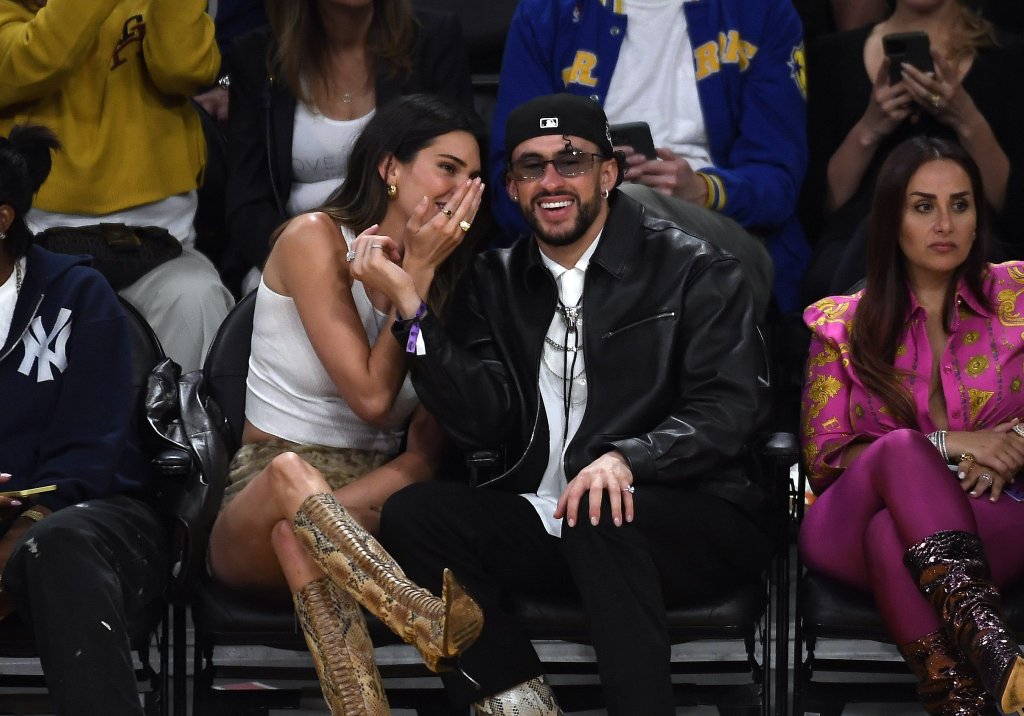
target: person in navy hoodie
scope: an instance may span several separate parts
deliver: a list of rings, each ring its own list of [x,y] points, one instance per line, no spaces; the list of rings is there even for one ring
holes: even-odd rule
[[[128,426],[132,412],[131,353],[127,320],[109,283],[88,265],[89,258],[54,254],[36,246],[24,220],[33,196],[48,174],[57,138],[43,126],[16,126],[0,142],[0,425],[0,492],[56,485],[57,489],[28,496],[0,496],[0,619],[10,619],[14,610],[32,631],[57,714],[142,714],[129,645],[129,626],[162,591],[166,569],[166,533],[158,514],[144,499],[149,470]]]

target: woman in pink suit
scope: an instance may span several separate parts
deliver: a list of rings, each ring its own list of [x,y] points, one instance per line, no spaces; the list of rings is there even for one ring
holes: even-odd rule
[[[867,284],[859,294],[826,298],[809,307],[803,317],[813,333],[803,399],[804,453],[814,491],[820,496],[808,511],[801,529],[800,549],[807,568],[872,593],[890,633],[919,682],[919,696],[931,714],[976,714],[991,710],[993,703],[1007,713],[1024,709],[1024,657],[1001,615],[998,589],[1024,578],[1024,506],[1013,495],[1024,483],[1013,479],[1024,463],[1024,263],[986,264],[982,181],[977,165],[960,146],[941,139],[918,137],[895,148],[880,171],[871,218]]]

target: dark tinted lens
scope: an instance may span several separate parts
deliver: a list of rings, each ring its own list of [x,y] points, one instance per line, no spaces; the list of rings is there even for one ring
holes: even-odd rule
[[[515,161],[511,165],[512,175],[519,180],[533,180],[542,176],[544,172],[547,162],[537,159],[523,159]]]
[[[586,172],[589,167],[590,161],[590,155],[582,153],[575,153],[570,155],[557,158],[553,161],[557,172],[564,177],[573,177]]]

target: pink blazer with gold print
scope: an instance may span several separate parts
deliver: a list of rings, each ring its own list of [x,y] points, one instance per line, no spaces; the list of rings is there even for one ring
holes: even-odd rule
[[[979,301],[960,283],[951,337],[941,357],[941,382],[947,408],[948,429],[962,431],[991,427],[1024,414],[1024,261],[990,265],[983,286],[990,308]],[[804,320],[812,332],[802,403],[802,438],[804,457],[813,491],[819,494],[841,474],[840,459],[843,449],[854,440],[871,440],[900,427],[877,397],[867,392],[849,362],[849,335],[861,294],[829,297],[815,303],[804,311]],[[895,367],[905,374],[904,384],[912,395],[922,432],[929,433],[937,429],[928,412],[929,379],[933,360],[925,329],[926,312],[911,295],[911,309],[907,318],[907,329],[896,351]]]

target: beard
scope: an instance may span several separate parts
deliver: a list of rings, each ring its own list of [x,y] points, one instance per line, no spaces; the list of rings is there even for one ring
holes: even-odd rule
[[[557,232],[546,231],[536,213],[539,209],[527,210],[522,206],[524,219],[535,235],[542,243],[555,247],[569,246],[579,240],[593,225],[600,213],[601,207],[601,200],[596,193],[589,201],[585,202],[579,196],[574,194],[577,210],[577,216],[572,225]],[[533,206],[537,206],[548,195],[541,195],[534,199]],[[559,196],[565,196],[563,191]]]

